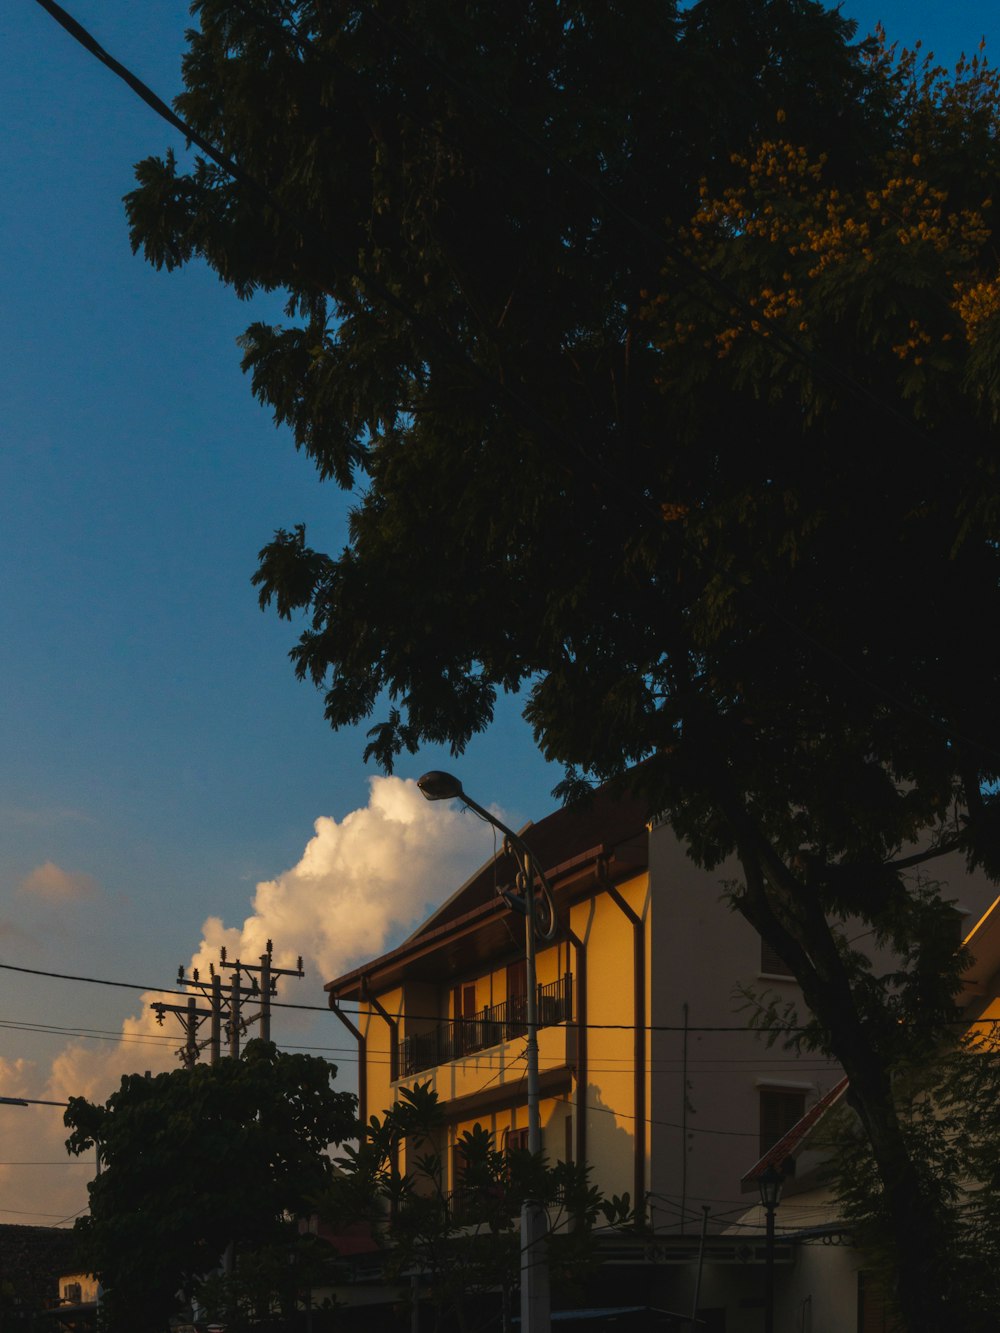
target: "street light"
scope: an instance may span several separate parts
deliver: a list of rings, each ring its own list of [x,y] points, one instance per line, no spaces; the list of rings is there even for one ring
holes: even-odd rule
[[[758,1177],[761,1202],[766,1214],[766,1265],[764,1319],[764,1333],[773,1333],[774,1321],[774,1280],[775,1210],[780,1204],[783,1181],[783,1173],[777,1169],[774,1163],[769,1163]]]
[[[517,865],[516,891],[503,894],[508,905],[525,916],[526,1002],[526,1039],[528,1148],[533,1155],[541,1152],[540,1096],[539,1091],[536,937],[544,942],[552,941],[556,933],[557,921],[552,890],[526,843],[511,829],[465,793],[459,780],[448,773],[436,770],[423,774],[416,785],[428,801],[458,799],[504,835],[504,850],[512,855]],[[525,1200],[521,1210],[521,1333],[551,1333],[549,1274],[544,1247],[547,1224],[546,1212],[537,1201]],[[540,888],[544,919],[538,919],[535,889],[536,880]]]

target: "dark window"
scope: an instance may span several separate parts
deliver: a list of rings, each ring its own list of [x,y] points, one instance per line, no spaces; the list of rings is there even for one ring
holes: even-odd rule
[[[759,1153],[761,1157],[772,1147],[801,1119],[805,1112],[805,1092],[782,1089],[761,1089],[759,1095],[760,1119],[760,1132]]]
[[[518,1129],[509,1129],[506,1138],[506,1153],[511,1154],[517,1151],[527,1151],[529,1146],[529,1132],[526,1127]]]
[[[464,1153],[460,1145],[456,1144],[452,1148],[452,1191],[460,1191],[466,1174],[468,1164]]]
[[[857,1276],[857,1333],[899,1333],[900,1326],[895,1320],[885,1299],[882,1286],[872,1274],[859,1269]]]
[[[572,1114],[567,1114],[565,1121],[565,1130],[564,1161],[568,1163],[574,1162],[573,1118]]]
[[[527,996],[527,981],[526,960],[521,960],[507,966],[507,1008],[508,1038],[524,1034],[526,1030],[527,1012],[526,1000]]]
[[[761,938],[760,973],[782,976],[793,976],[791,970],[771,945]]]
[[[476,988],[474,982],[453,987],[453,1043],[455,1055],[461,1056],[481,1048],[483,1043],[479,1040],[481,1025],[475,1022]]]

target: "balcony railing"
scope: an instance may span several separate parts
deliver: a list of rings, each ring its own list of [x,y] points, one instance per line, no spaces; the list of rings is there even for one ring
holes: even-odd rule
[[[405,1078],[428,1069],[451,1062],[526,1034],[527,996],[515,996],[504,1002],[484,1009],[470,1016],[444,1023],[427,1033],[409,1035],[399,1042],[399,1061],[400,1077]],[[572,1012],[572,976],[568,973],[556,981],[537,988],[538,1028],[556,1025],[569,1019]]]

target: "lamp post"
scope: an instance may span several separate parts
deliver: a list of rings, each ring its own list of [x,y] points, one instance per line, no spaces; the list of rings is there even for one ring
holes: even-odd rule
[[[427,800],[458,799],[504,835],[504,848],[513,856],[518,868],[516,883],[517,892],[504,894],[508,905],[525,916],[526,1004],[526,1042],[528,1149],[534,1155],[541,1151],[536,960],[536,936],[546,943],[554,937],[557,923],[551,888],[527,845],[517,834],[465,793],[458,778],[440,771],[429,771],[418,780],[418,787]],[[547,1224],[546,1212],[536,1200],[524,1200],[521,1211],[521,1333],[550,1333],[550,1302],[548,1265],[544,1247]],[[536,879],[541,890],[546,919],[539,920],[535,895]]]
[[[764,1316],[764,1333],[773,1333],[774,1323],[774,1281],[775,1211],[780,1202],[783,1179],[783,1174],[771,1162],[758,1177],[761,1202],[766,1214],[765,1289]]]

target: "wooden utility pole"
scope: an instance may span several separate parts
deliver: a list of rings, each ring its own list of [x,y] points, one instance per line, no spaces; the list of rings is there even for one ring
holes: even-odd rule
[[[272,963],[273,945],[268,939],[265,952],[260,956],[258,964],[248,964],[239,959],[228,961],[225,948],[220,951],[220,967],[233,969],[233,995],[239,989],[239,995],[259,999],[261,1006],[259,1012],[241,1023],[231,1023],[232,1031],[245,1031],[248,1025],[255,1021],[259,1022],[262,1039],[271,1041],[271,1001],[277,990],[277,979],[282,976],[294,976],[301,979],[304,975],[302,956],[298,957],[295,968],[277,968]],[[249,979],[249,987],[241,984],[244,972]],[[230,1053],[234,1054],[230,1041]]]
[[[199,1044],[197,1040],[198,1029],[204,1020],[213,1016],[213,1010],[198,1008],[195,997],[191,995],[184,1005],[161,1002],[155,1002],[150,1006],[156,1014],[158,1023],[163,1026],[165,1013],[173,1013],[177,1015],[185,1035],[184,1044],[178,1049],[177,1053],[186,1068],[193,1068],[198,1058],[198,1054],[204,1043]]]
[[[214,1064],[221,1058],[222,1032],[225,1027],[229,1057],[238,1058],[242,1036],[255,1023],[259,1023],[261,1038],[271,1040],[271,1001],[277,991],[277,979],[282,976],[304,977],[302,956],[298,956],[296,968],[277,968],[272,961],[273,946],[270,939],[257,964],[247,964],[238,959],[229,962],[225,946],[220,951],[219,968],[233,970],[228,994],[224,994],[220,972],[210,963],[210,979],[203,982],[196,968],[188,978],[183,965],[178,969],[178,983],[196,989],[208,1005],[200,1009],[193,994],[184,1005],[156,1002],[151,1005],[162,1025],[166,1013],[177,1013],[186,1040],[177,1053],[187,1068],[192,1068],[203,1050],[208,1049],[210,1062]],[[209,1038],[199,1041],[197,1036],[200,1026],[206,1019],[210,1021]],[[245,1002],[259,1000],[261,1008],[256,1013],[244,1014]]]

